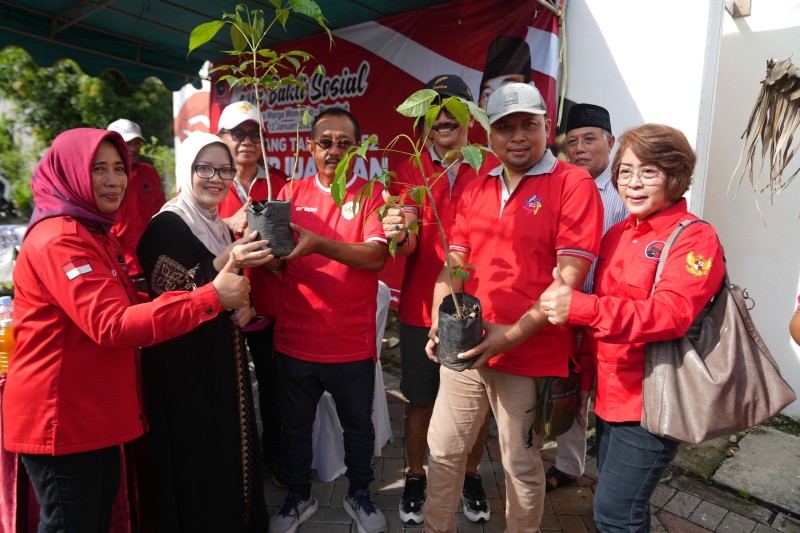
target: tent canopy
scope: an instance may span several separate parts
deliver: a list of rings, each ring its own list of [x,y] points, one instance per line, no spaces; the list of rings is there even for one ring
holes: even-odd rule
[[[156,76],[172,91],[199,78],[198,72],[205,60],[218,60],[228,56],[219,52],[230,46],[224,30],[216,38],[187,57],[188,41],[191,30],[199,24],[220,18],[223,12],[233,12],[238,2],[233,0],[229,3],[212,0],[0,0],[0,48],[11,45],[25,49],[38,64],[44,66],[66,57],[75,60],[87,74],[96,75],[108,69],[118,69],[130,82],[137,83],[150,76]],[[328,22],[328,26],[333,30],[453,0],[316,0]],[[287,22],[285,31],[279,26],[271,34],[266,46],[297,40],[322,31],[316,23],[307,17],[292,15]],[[274,9],[268,0],[245,3],[250,9],[259,8],[268,13]]]

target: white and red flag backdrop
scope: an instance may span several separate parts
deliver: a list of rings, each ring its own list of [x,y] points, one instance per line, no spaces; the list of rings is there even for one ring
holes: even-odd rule
[[[323,34],[275,47],[276,51],[301,50],[310,53],[322,68],[324,74],[311,77],[306,91],[290,87],[263,96],[261,110],[265,123],[269,164],[291,175],[294,167],[295,133],[298,102],[308,107],[312,116],[324,108],[338,106],[349,109],[359,120],[363,137],[375,134],[381,147],[402,132],[414,137],[413,121],[396,112],[395,108],[432,78],[442,74],[456,74],[464,80],[478,99],[489,46],[500,36],[514,36],[523,39],[530,49],[530,80],[539,89],[547,103],[549,117],[555,117],[559,42],[557,17],[533,0],[461,0],[357,25],[334,31],[334,45],[330,46],[327,36]],[[230,90],[226,82],[215,81],[223,73],[212,74],[210,117],[211,131],[217,131],[216,125],[222,109],[230,103],[244,99],[255,102],[252,95],[241,89]],[[375,150],[367,162],[359,162],[355,173],[367,177],[385,168],[393,168],[401,161],[400,156],[386,156]],[[296,180],[316,175],[315,166],[305,147],[309,134],[309,126],[301,126]],[[392,288],[399,286],[394,279],[399,269],[390,267],[384,276]],[[475,142],[485,142],[475,129],[470,138]]]

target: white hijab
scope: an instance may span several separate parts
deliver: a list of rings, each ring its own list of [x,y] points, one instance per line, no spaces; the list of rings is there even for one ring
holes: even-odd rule
[[[208,250],[217,256],[232,242],[229,229],[218,214],[216,207],[210,209],[203,205],[194,194],[192,183],[193,172],[192,168],[199,153],[202,149],[211,144],[218,143],[228,152],[228,147],[216,135],[197,131],[191,133],[179,147],[178,151],[176,169],[176,179],[179,192],[177,196],[168,202],[161,208],[160,212],[170,211],[179,215]]]

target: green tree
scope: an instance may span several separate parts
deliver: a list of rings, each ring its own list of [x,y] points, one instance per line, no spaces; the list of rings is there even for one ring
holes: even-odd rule
[[[105,128],[109,123],[119,118],[127,118],[139,124],[148,140],[142,153],[151,157],[162,176],[174,174],[170,162],[174,162],[172,123],[172,93],[157,79],[147,79],[139,85],[129,84],[118,71],[106,71],[96,78],[84,74],[73,60],[65,59],[46,67],[38,66],[24,50],[12,46],[0,50],[0,97],[10,102],[13,107],[12,113],[5,118],[15,123],[14,128],[6,124],[0,125],[0,170],[11,181],[14,205],[23,212],[30,199],[29,182],[30,170],[34,167],[42,152],[60,132],[77,127]]]

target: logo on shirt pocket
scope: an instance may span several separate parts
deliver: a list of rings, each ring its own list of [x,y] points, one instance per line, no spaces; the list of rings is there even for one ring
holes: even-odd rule
[[[354,218],[355,214],[354,202],[350,201],[343,205],[341,209],[342,216],[347,220],[351,220]]]
[[[653,259],[659,259],[661,255],[663,249],[666,244],[664,241],[653,241],[645,247],[644,253],[646,257]]]
[[[542,198],[535,194],[524,202],[523,208],[526,212],[530,213],[532,212],[535,216],[539,210],[542,206]]]

